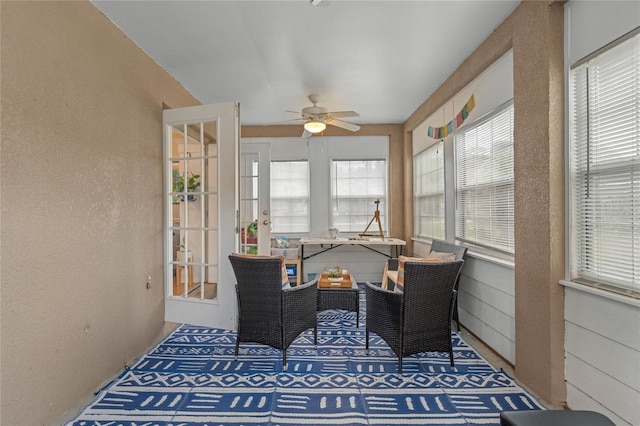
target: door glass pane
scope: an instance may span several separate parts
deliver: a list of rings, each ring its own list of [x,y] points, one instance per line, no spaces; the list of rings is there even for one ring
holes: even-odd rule
[[[173,127],[172,131],[171,160],[172,185],[171,197],[172,201],[171,218],[173,241],[173,286],[170,294],[176,297],[207,299],[216,299],[217,267],[217,228],[218,224],[217,163],[217,151],[214,137],[216,122],[208,123],[181,124]]]
[[[241,253],[252,254],[258,254],[258,203],[259,198],[258,183],[258,177],[259,154],[243,154],[240,167],[241,178],[240,185],[240,199],[241,249]]]

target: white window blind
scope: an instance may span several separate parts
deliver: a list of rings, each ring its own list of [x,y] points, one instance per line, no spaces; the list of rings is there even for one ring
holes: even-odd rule
[[[337,228],[342,233],[362,233],[373,217],[376,206],[375,201],[379,200],[379,214],[383,232],[386,233],[387,226],[386,221],[386,204],[387,170],[385,160],[333,160],[331,167],[331,226]],[[366,233],[379,234],[378,225],[374,222]]]
[[[270,196],[271,209],[272,233],[309,233],[309,177],[307,161],[272,161],[271,165]]]
[[[640,34],[636,34],[574,66],[570,74],[570,92],[571,189],[572,251],[571,257],[572,280],[593,284],[604,284],[604,288],[640,295]]]
[[[513,103],[507,106],[469,128],[461,130],[455,137],[456,163],[456,202],[457,206],[456,225],[456,238],[461,241],[471,243],[478,246],[513,254],[514,250],[513,155]]]
[[[428,238],[445,239],[445,233],[444,163],[443,142],[439,141],[414,157],[414,233],[417,238]]]

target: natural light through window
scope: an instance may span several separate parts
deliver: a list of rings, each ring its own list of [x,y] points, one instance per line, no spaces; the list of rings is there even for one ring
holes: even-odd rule
[[[309,174],[307,161],[271,161],[271,172],[270,189],[272,233],[309,233]]]
[[[414,218],[415,236],[419,238],[428,238],[445,239],[445,209],[444,186],[444,151],[443,142],[439,141],[415,156],[414,163]]]
[[[623,41],[573,66],[570,75],[570,115],[572,218],[572,279],[616,291],[640,295],[640,217],[640,35],[637,30]]]
[[[513,141],[514,113],[513,104],[510,103],[487,118],[460,132],[455,138],[456,162],[456,202],[457,206],[456,227],[456,238],[464,242],[510,254],[514,253],[514,204]]]
[[[379,208],[383,232],[387,230],[386,216],[387,168],[385,160],[333,160],[331,168],[331,215],[332,227],[338,228],[341,233],[362,233],[373,216],[376,208],[375,200],[380,200]]]

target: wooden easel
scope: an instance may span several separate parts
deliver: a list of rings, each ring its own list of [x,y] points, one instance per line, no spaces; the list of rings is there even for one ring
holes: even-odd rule
[[[384,237],[381,224],[380,217],[379,207],[380,201],[378,198],[374,203],[376,204],[376,209],[373,216],[371,220],[363,232],[363,233],[359,234],[360,237],[367,236],[379,236],[384,241]],[[366,233],[367,231],[374,221],[376,221],[378,225],[379,231],[379,235],[373,234],[368,234]]]

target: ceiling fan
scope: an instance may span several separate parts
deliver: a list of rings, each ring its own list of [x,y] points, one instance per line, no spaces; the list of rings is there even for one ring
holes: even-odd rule
[[[358,113],[354,111],[340,111],[330,112],[324,107],[317,106],[318,100],[318,95],[309,95],[308,98],[313,105],[302,109],[301,113],[294,111],[286,111],[297,114],[302,114],[298,120],[305,120],[302,138],[309,138],[312,134],[321,132],[325,130],[327,124],[355,132],[359,130],[361,126],[354,124],[339,119],[337,118],[359,117]]]

